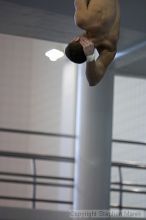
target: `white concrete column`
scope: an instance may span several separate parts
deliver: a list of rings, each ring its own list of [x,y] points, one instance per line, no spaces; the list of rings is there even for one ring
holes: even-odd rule
[[[95,87],[89,87],[84,73],[85,71],[85,65],[79,66],[78,79],[77,116],[77,132],[78,138],[76,144],[75,180],[74,201],[74,209],[76,210],[81,209],[104,210],[109,208],[109,200],[110,178],[111,154],[112,125],[112,116],[113,94],[113,75],[111,72],[111,70],[107,72],[103,80]]]

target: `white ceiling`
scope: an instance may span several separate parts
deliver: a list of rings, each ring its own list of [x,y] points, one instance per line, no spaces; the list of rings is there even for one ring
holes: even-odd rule
[[[74,13],[74,1],[72,0],[16,0],[0,0],[0,32],[3,33],[41,39],[52,41],[67,43],[69,41],[76,35],[81,31],[74,25],[74,21],[73,17]],[[121,32],[119,44],[118,49],[119,51],[128,50],[129,47],[131,52],[125,56],[114,62],[116,63],[115,67],[117,72],[128,74],[136,75],[140,75],[142,76],[146,74],[146,67],[145,63],[146,57],[146,43],[141,47],[135,50],[131,50],[132,48],[137,46],[146,41],[146,15],[145,11],[146,7],[146,0],[120,0],[121,10]]]

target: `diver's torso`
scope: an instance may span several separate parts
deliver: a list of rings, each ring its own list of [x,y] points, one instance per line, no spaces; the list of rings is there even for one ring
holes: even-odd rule
[[[91,0],[92,2],[93,17],[94,19],[92,20],[91,18],[91,24],[92,22],[91,28],[90,30],[86,30],[86,34],[87,38],[91,40],[94,44],[96,48],[105,46],[110,48],[111,47],[116,43],[119,37],[120,21],[120,13],[119,4],[118,0]],[[100,20],[101,24],[100,23],[99,25],[97,20]],[[90,7],[90,3],[89,1],[89,6],[87,7]],[[95,15],[96,13],[96,17]]]

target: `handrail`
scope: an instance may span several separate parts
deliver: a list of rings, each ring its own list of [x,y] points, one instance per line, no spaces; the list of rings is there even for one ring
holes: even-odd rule
[[[144,207],[136,207],[126,206],[122,206],[122,208],[126,210],[126,209],[129,210],[137,210],[146,211],[146,208]],[[121,208],[117,205],[114,205],[114,204],[110,206],[112,208],[117,209]]]
[[[32,194],[32,198],[19,197],[13,196],[6,196],[0,195],[0,199],[9,200],[14,200],[28,202],[32,202],[32,208],[36,208],[36,202],[49,203],[56,203],[61,204],[72,205],[74,201],[68,201],[48,200],[36,197],[37,193],[37,186],[41,186],[46,187],[50,186],[51,187],[61,187],[73,189],[74,187],[74,178],[64,177],[60,177],[43,175],[39,175],[37,174],[36,165],[36,160],[52,161],[57,162],[64,162],[72,164],[74,164],[75,160],[74,158],[69,157],[65,157],[50,155],[41,155],[29,153],[12,152],[6,151],[0,151],[0,157],[7,157],[19,159],[23,159],[32,160],[33,164],[33,174],[29,174],[12,172],[6,172],[0,171],[0,182],[11,184],[25,184],[32,185],[33,189]],[[70,184],[62,182],[59,183],[54,181],[68,181],[72,182]],[[50,180],[53,180],[53,183],[52,181],[50,182]],[[41,179],[41,181],[39,180],[37,179]],[[23,178],[23,179],[20,178],[24,177]],[[49,181],[48,181],[45,180],[49,180]]]
[[[126,181],[124,182],[123,180],[123,183],[117,182],[111,182],[112,185],[120,185],[120,184],[124,186],[131,187],[129,186],[134,187],[139,187],[146,188],[146,184],[135,184],[131,182]]]
[[[64,204],[72,205],[74,203],[72,201],[68,201],[60,200],[61,201],[56,200],[52,200],[42,199],[37,199],[36,197],[35,201],[33,198],[24,198],[20,197],[8,196],[0,196],[0,199],[5,200],[14,200],[26,202],[36,202],[49,203]]]
[[[74,179],[75,178],[50,176],[40,175],[37,174],[37,170],[36,161],[39,160],[58,162],[70,163],[73,164],[75,163],[75,159],[71,157],[57,156],[53,155],[49,155],[26,153],[7,151],[0,151],[0,157],[7,157],[19,159],[25,159],[30,160],[32,161],[33,169],[33,174],[26,174],[22,173],[22,174],[14,172],[0,172],[0,182],[11,184],[27,184],[32,185],[32,198],[28,198],[12,196],[6,196],[0,195],[0,199],[7,200],[14,200],[26,202],[32,202],[32,208],[36,209],[36,202],[48,203],[52,203],[65,204],[72,205],[73,201],[48,200],[39,198],[37,198],[37,186],[41,186],[48,187],[46,186],[57,187],[61,187],[73,189],[74,185]],[[10,133],[14,134],[14,133],[22,135],[34,135],[47,137],[64,138],[75,140],[77,136],[73,135],[56,133],[38,131],[26,130],[14,129],[6,128],[0,128],[0,133]],[[69,181],[72,183],[70,184],[62,182],[58,183],[54,182],[45,182],[44,180],[65,181]],[[43,181],[38,181],[38,179],[43,179]],[[32,178],[32,180],[31,180],[27,178]],[[19,179],[23,177],[24,179]],[[9,178],[12,177],[14,178]]]
[[[115,143],[124,144],[137,145],[146,146],[146,142],[135,141],[129,140],[122,140],[116,139],[112,139],[112,142]]]
[[[75,159],[70,157],[55,156],[51,155],[42,155],[27,153],[14,152],[4,151],[0,151],[0,156],[5,157],[23,158],[24,159],[32,159],[45,160],[50,161],[63,162],[74,163],[75,161]]]
[[[0,128],[0,132],[7,133],[12,133],[31,135],[44,136],[48,136],[62,138],[76,139],[76,135],[63,134],[57,133],[48,132],[36,131],[27,130],[17,129],[4,128]]]
[[[63,177],[52,176],[38,175],[37,173],[37,179],[49,179],[53,180],[66,181],[72,181],[73,183],[74,179],[75,178]],[[32,178],[36,177],[35,175],[31,174],[18,173],[12,172],[1,172],[0,170],[0,176],[10,176],[21,177]]]
[[[111,191],[119,192],[119,191],[128,193],[139,194],[146,194],[146,191],[145,191],[138,189],[134,188],[136,189],[130,188],[132,189],[124,189],[118,190],[120,189],[111,188]]]
[[[123,203],[123,193],[137,194],[141,194],[145,195],[146,194],[146,190],[142,190],[141,188],[146,188],[146,184],[143,183],[139,184],[132,182],[123,181],[123,178],[122,169],[127,169],[125,168],[132,169],[137,169],[146,170],[146,164],[142,163],[130,162],[112,162],[112,167],[117,167],[119,171],[119,174],[120,178],[118,182],[111,182],[111,186],[110,190],[114,192],[119,192],[119,205],[115,205],[111,204],[110,207],[112,208],[116,208],[120,210],[125,209],[141,210],[146,211],[146,208],[140,207],[124,206]],[[120,187],[121,188],[116,188],[112,187],[115,185]],[[127,187],[127,189],[125,188],[123,187]]]
[[[72,184],[68,184],[54,183],[41,182],[37,181],[30,181],[26,180],[28,181],[22,180],[17,180],[2,178],[0,178],[0,182],[9,183],[23,184],[34,185],[48,186],[59,187],[72,188],[75,186]]]
[[[130,162],[112,162],[112,166],[115,167],[120,166],[128,168],[142,169],[146,169],[146,164],[142,163]]]
[[[8,178],[0,177],[0,182],[20,184],[31,184],[34,188],[33,194],[32,198],[25,198],[6,196],[0,196],[0,199],[12,200],[25,201],[31,201],[35,209],[36,202],[52,203],[67,204],[73,204],[73,201],[66,201],[48,200],[44,199],[36,198],[36,185],[48,186],[59,187],[74,188],[74,178],[64,177],[47,176],[43,175],[37,175],[36,168],[34,166],[33,174],[29,174],[9,172],[0,172],[0,176],[22,177],[27,178],[32,178],[32,180],[25,180]],[[146,194],[146,190],[142,190],[139,188],[145,188],[146,186],[145,184],[136,184],[132,182],[124,182],[123,179],[122,169],[130,168],[131,169],[139,169],[146,170],[146,164],[133,162],[126,162],[120,161],[122,162],[112,162],[112,167],[119,167],[119,172],[120,182],[111,182],[111,191],[120,192],[119,202],[119,206],[111,205],[111,207],[122,209],[131,209],[146,210],[145,208],[123,206],[123,193],[127,193]],[[66,157],[51,155],[43,155],[28,153],[12,152],[4,151],[0,151],[0,157],[7,157],[29,159],[33,161],[40,160],[59,162],[65,162],[73,164],[75,163],[75,159],[71,157]],[[13,133],[31,135],[38,135],[51,137],[68,138],[73,139],[78,138],[74,135],[51,133],[36,131],[21,130],[15,129],[0,128],[0,132],[9,133]],[[140,142],[120,140],[114,140],[112,142],[119,143],[123,143],[141,145],[146,146],[146,143]],[[71,184],[61,183],[50,182],[38,181],[39,178],[48,180],[67,181],[71,181]],[[114,188],[114,184],[120,186],[120,188]],[[128,189],[123,188],[128,186]]]

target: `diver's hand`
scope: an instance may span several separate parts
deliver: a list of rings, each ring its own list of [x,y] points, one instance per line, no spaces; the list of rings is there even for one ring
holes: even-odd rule
[[[71,42],[76,42],[80,41],[80,37],[78,36],[77,36],[73,38]]]
[[[80,40],[80,44],[82,45],[85,55],[88,56],[94,54],[95,47],[94,46],[93,42],[92,42],[86,38],[85,37],[81,37]]]

